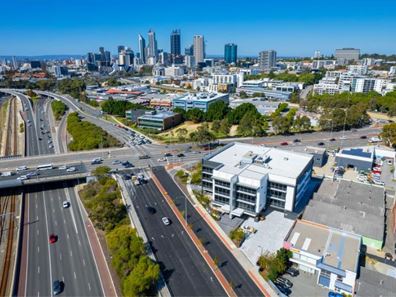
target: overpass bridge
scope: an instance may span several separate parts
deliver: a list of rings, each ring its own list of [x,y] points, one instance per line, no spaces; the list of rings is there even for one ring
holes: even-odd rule
[[[74,171],[68,171],[64,168],[56,167],[49,169],[43,170],[33,169],[33,168],[21,171],[13,172],[13,174],[5,176],[0,176],[0,189],[26,187],[41,184],[45,184],[57,182],[63,182],[73,180],[85,180],[90,174],[84,164],[72,164],[68,167],[74,167]]]

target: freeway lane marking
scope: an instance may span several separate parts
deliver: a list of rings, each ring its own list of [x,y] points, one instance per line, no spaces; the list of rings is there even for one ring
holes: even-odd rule
[[[40,267],[39,265],[37,270],[38,274],[40,274]]]
[[[74,213],[74,209],[72,204],[71,209],[71,215],[73,223],[75,228],[76,234],[78,234],[78,231],[75,218]],[[69,189],[67,186],[65,189],[64,187],[65,194],[66,192],[67,201],[71,201],[70,196]]]
[[[73,275],[74,273],[74,277],[76,280],[76,274],[74,270]]]
[[[62,261],[62,253],[59,254],[60,261]]]
[[[89,281],[88,283],[88,287],[89,291],[91,291],[91,287]]]
[[[46,192],[44,190],[43,194],[44,212],[45,216],[45,220],[47,235],[47,239],[49,235],[48,223],[47,210],[46,204],[46,200],[45,196]],[[51,297],[52,295],[52,273],[51,258],[50,249],[48,246],[49,267],[50,277],[50,287]]]
[[[37,248],[37,253],[41,252],[40,251],[39,245]]]

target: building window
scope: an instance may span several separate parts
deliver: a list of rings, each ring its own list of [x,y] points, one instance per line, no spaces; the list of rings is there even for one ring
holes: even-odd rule
[[[225,182],[217,180],[215,180],[215,184],[221,186],[230,188],[228,187],[230,187],[230,183],[229,182]]]
[[[285,207],[285,201],[282,201],[274,199],[270,199],[269,202],[270,206],[272,206],[278,208],[284,209]]]
[[[245,200],[243,201],[251,202],[255,203],[256,201],[256,196],[251,196],[246,194],[240,193],[237,192],[236,195],[236,199]]]
[[[230,190],[224,189],[225,188],[215,187],[215,193],[216,193],[228,196],[230,195]]]
[[[279,191],[271,189],[268,192],[267,197],[272,198],[276,198],[282,200],[286,200],[286,193],[284,192]]]
[[[211,180],[212,179],[212,175],[211,174],[203,173],[202,174],[202,178],[204,179]]]
[[[225,197],[217,195],[214,195],[214,201],[221,204],[229,204],[229,199]]]
[[[242,191],[246,193],[251,193],[255,195],[256,195],[257,190],[256,189],[252,189],[247,187],[237,185],[236,190],[238,191]]]
[[[272,182],[269,182],[268,187],[271,189],[275,189],[283,191],[286,191],[287,190],[287,186],[286,185]]]
[[[248,204],[241,202],[237,201],[235,206],[238,208],[240,208],[250,212],[255,213],[255,206],[253,205]]]

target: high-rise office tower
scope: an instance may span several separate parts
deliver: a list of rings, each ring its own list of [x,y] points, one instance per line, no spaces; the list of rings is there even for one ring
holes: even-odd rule
[[[268,51],[263,51],[259,53],[259,65],[260,69],[267,71],[269,71],[274,67],[276,66],[276,58],[277,54],[275,50],[266,50]]]
[[[147,53],[147,57],[157,57],[157,43],[155,35],[155,32],[150,29],[148,33],[148,40]]]
[[[343,48],[341,49],[336,49],[335,53],[335,57],[337,61],[337,63],[341,65],[346,64],[351,61],[353,61],[355,62],[359,60],[360,56],[360,49],[350,48]]]
[[[195,60],[195,63],[199,63],[204,62],[205,55],[205,51],[204,36],[202,35],[195,35],[193,41],[193,48]]]
[[[192,45],[190,46],[185,48],[185,55],[189,56],[193,56],[194,52],[194,46]]]
[[[237,45],[232,43],[229,43],[225,45],[224,54],[224,59],[227,64],[236,63],[237,61]]]
[[[125,50],[125,46],[121,45],[119,45],[117,49],[118,49],[118,53],[119,53],[123,50]]]
[[[174,30],[171,32],[170,39],[170,46],[171,52],[172,57],[179,56],[181,53],[181,39],[180,30]]]
[[[140,58],[141,63],[144,64],[146,63],[146,44],[145,40],[143,36],[139,34],[138,37],[138,43]]]

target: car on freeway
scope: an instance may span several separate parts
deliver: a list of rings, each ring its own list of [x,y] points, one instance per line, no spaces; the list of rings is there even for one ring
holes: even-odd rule
[[[130,180],[131,179],[131,175],[129,174],[125,174],[122,176],[124,180]]]
[[[100,158],[95,158],[91,161],[91,165],[101,164],[103,160],[101,159],[103,158],[98,157]]]
[[[167,161],[167,158],[165,157],[163,157],[156,160],[159,162],[163,162]]]
[[[121,164],[121,161],[119,160],[114,160],[113,162],[112,160],[112,165],[117,165]]]
[[[76,168],[72,166],[72,167],[67,168],[66,171],[67,172],[75,172],[77,169]]]
[[[294,139],[293,142],[296,143],[298,143],[302,141],[299,139]]]
[[[150,159],[151,157],[150,156],[146,154],[147,155],[141,155],[140,154],[139,159]]]
[[[331,138],[331,139],[328,140],[332,142],[333,142],[337,140],[335,138]]]
[[[41,139],[43,138],[39,137],[39,141],[43,140]]]
[[[361,137],[360,135],[360,139],[367,139],[367,136],[366,135],[362,135]]]
[[[288,288],[291,288],[293,285],[293,283],[289,280],[285,278],[280,276],[280,277],[277,278],[276,281],[277,282],[282,284]]]
[[[67,166],[65,165],[60,166],[58,169],[61,170],[66,170],[67,168]]]
[[[324,144],[324,142],[319,142],[318,144],[319,146],[323,146]]]
[[[129,168],[133,167],[133,164],[128,161],[123,162],[121,163],[124,168]]]
[[[287,146],[288,144],[288,142],[281,142],[280,145],[283,146]]]
[[[177,157],[181,158],[186,156],[182,153],[178,153],[180,154],[177,154]]]
[[[48,147],[51,149],[51,148],[55,148],[54,147],[51,143]]]
[[[148,206],[147,205],[146,210],[151,214],[155,214],[156,213],[156,209],[154,207]]]
[[[68,201],[63,201],[62,205],[64,209],[65,208],[69,208],[70,206],[70,202]]]
[[[16,168],[17,173],[19,171],[24,171],[28,169],[28,167],[24,165],[22,166],[20,166]]]
[[[52,244],[56,243],[58,238],[57,239],[57,235],[53,234],[50,234],[49,239],[49,243]]]
[[[57,280],[56,279],[53,283],[52,289],[53,293],[53,295],[60,295],[58,294],[62,293],[63,289],[63,283],[61,281]]]
[[[286,273],[294,277],[299,275],[299,271],[296,269],[292,267],[289,267],[286,271]]]
[[[25,175],[29,178],[34,176],[38,176],[39,174],[39,172],[37,171],[33,171],[28,173]]]
[[[28,176],[26,175],[22,175],[18,177],[17,180],[22,180],[20,181],[24,180],[27,180],[28,178]]]
[[[343,135],[344,136],[339,137],[340,140],[346,140],[347,138],[347,137]]]
[[[165,157],[169,157],[173,156],[172,153],[168,152],[164,154]]]

